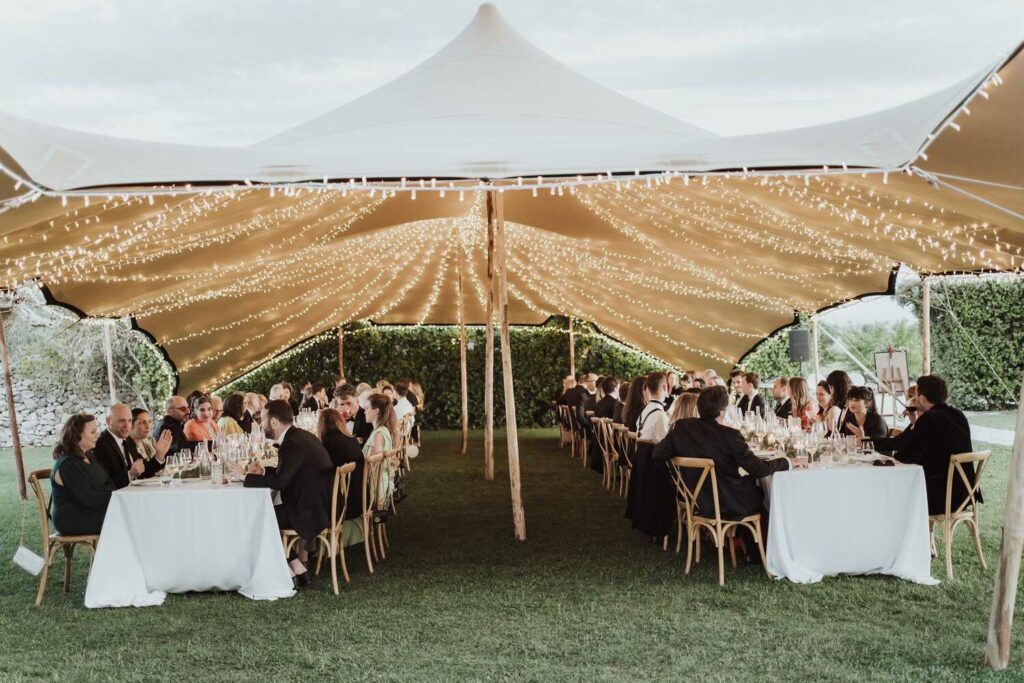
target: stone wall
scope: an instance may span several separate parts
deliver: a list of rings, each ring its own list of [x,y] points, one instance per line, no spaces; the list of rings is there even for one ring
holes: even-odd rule
[[[103,386],[90,387],[77,393],[70,389],[50,384],[42,384],[15,377],[13,384],[21,445],[25,447],[52,446],[56,443],[61,429],[68,416],[78,412],[94,414],[102,423],[110,397]],[[11,442],[6,399],[0,384],[0,447],[10,447]]]

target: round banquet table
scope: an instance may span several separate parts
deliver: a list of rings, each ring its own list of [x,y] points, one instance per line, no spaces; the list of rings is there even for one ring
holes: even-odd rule
[[[816,583],[826,576],[845,574],[886,574],[922,584],[933,585],[939,583],[930,576],[931,568],[927,500],[923,469],[915,464],[881,467],[852,463],[830,467],[776,472],[771,478],[767,552],[767,568],[774,576],[798,583]]]
[[[161,486],[157,480],[152,479],[113,492],[86,588],[85,604],[88,608],[162,605],[167,593],[183,593],[193,591],[236,591],[253,600],[271,600],[295,595],[290,572],[285,558],[269,489],[245,488],[239,483],[215,487],[208,481],[189,480],[172,487]]]

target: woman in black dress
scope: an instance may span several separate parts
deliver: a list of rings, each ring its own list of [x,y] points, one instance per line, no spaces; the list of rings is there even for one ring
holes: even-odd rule
[[[115,487],[105,468],[91,460],[91,453],[99,436],[98,423],[93,415],[77,414],[70,417],[62,428],[60,440],[53,452],[54,461],[51,477],[52,489],[50,515],[55,530],[62,535],[84,535],[99,534],[112,493]]]
[[[868,387],[851,387],[847,397],[849,414],[852,418],[843,424],[841,431],[843,435],[852,435],[862,438],[876,440],[888,437],[889,430],[884,418],[875,409],[873,393]]]

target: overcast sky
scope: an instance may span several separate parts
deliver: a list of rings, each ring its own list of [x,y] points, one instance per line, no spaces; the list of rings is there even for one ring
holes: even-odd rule
[[[0,0],[0,60],[4,65],[0,110],[40,121],[95,132],[155,140],[224,145],[247,145],[343,104],[411,68],[441,48],[471,20],[479,3],[475,0],[162,0]],[[861,114],[920,96],[976,71],[1024,39],[1024,3],[1020,0],[783,1],[599,0],[506,0],[495,3],[510,23],[548,53],[591,78],[688,122],[726,135],[800,126]]]

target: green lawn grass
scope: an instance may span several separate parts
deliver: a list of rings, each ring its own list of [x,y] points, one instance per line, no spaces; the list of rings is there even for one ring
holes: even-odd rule
[[[970,411],[966,413],[971,424],[981,426],[1014,431],[1016,426],[1017,412],[1013,411]]]
[[[968,534],[956,540],[956,582],[928,588],[885,577],[840,578],[809,586],[769,581],[758,568],[728,569],[726,588],[716,587],[714,565],[706,561],[685,577],[679,560],[629,529],[621,500],[602,491],[597,475],[570,462],[550,430],[521,432],[523,487],[529,538],[524,544],[513,540],[503,438],[497,439],[498,480],[483,482],[479,433],[471,442],[471,456],[459,456],[457,433],[428,433],[409,482],[409,496],[390,528],[389,559],[369,578],[357,553],[350,550],[352,583],[336,598],[324,577],[293,599],[254,603],[235,594],[171,595],[163,607],[87,611],[82,604],[87,568],[80,562],[70,595],[62,597],[56,576],[42,608],[33,607],[36,580],[5,560],[0,575],[0,680],[59,678],[71,680],[539,680],[738,680],[823,681],[910,680],[921,681],[1022,680],[1023,627],[1018,626],[1012,668],[1000,676],[983,668],[982,660],[1008,463],[1008,449],[996,447],[985,487],[984,539],[991,569],[978,567]],[[18,540],[19,511],[8,450],[0,455],[0,523],[3,554],[9,559]],[[39,547],[34,506],[28,517],[31,546]],[[29,467],[47,466],[45,451],[29,451]],[[942,579],[942,562],[936,560],[932,574]]]

